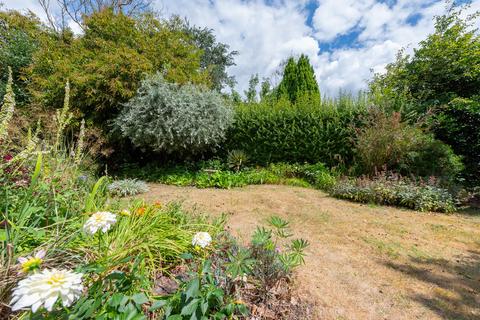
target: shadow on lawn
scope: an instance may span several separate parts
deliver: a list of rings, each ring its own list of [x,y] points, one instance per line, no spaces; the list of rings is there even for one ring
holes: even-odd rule
[[[443,259],[425,259],[411,258],[409,262],[405,263],[387,262],[387,266],[397,271],[405,274],[411,277],[431,285],[431,291],[427,294],[415,292],[408,294],[411,299],[420,303],[435,312],[444,319],[467,320],[480,319],[480,251],[469,251],[467,255],[462,255],[451,261]]]

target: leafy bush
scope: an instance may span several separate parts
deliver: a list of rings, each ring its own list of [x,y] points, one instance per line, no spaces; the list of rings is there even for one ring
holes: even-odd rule
[[[111,183],[108,187],[109,192],[113,195],[124,197],[127,196],[132,196],[138,194],[147,192],[149,190],[148,186],[145,182],[134,179],[121,179],[123,180],[118,180]]]
[[[399,113],[388,114],[378,110],[370,113],[365,125],[357,130],[357,136],[355,144],[356,161],[361,174],[373,175],[380,170],[395,171],[405,175],[413,175],[419,177],[437,176],[445,181],[452,181],[463,168],[460,158],[454,154],[449,146],[433,138],[431,134],[424,133],[420,128],[401,121],[401,117]]]
[[[344,163],[349,163],[353,157],[353,147],[352,138],[356,135],[353,126],[358,124],[359,116],[365,110],[361,107],[342,107],[341,105],[315,104],[282,105],[281,101],[273,105],[263,103],[237,106],[234,125],[229,131],[226,143],[228,149],[240,149],[245,151],[249,156],[252,163],[264,165],[268,163],[282,162],[297,163],[307,162],[312,163],[322,162],[331,167]]]
[[[477,96],[471,99],[464,99],[458,98],[453,100],[447,105],[439,108],[435,113],[432,126],[437,137],[444,142],[450,145],[455,152],[463,157],[465,168],[463,175],[471,186],[477,185],[480,180],[480,129],[480,97]]]
[[[129,138],[135,146],[168,153],[179,153],[185,155],[204,153],[218,146],[223,141],[226,131],[233,121],[233,112],[218,93],[198,88],[189,84],[183,86],[167,83],[161,74],[157,74],[144,80],[136,96],[128,102],[119,116],[116,120],[116,125],[123,136]]]
[[[382,174],[373,179],[365,178],[361,178],[354,180],[343,180],[337,183],[330,191],[330,195],[339,198],[364,203],[371,203],[404,207],[420,211],[432,211],[450,213],[456,211],[456,202],[453,196],[445,189],[439,187],[432,183],[414,182],[396,175],[389,176]]]

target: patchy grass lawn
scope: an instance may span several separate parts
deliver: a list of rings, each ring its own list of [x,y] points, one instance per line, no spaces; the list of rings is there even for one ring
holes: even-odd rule
[[[308,297],[315,303],[316,319],[480,319],[480,215],[451,215],[424,213],[387,207],[364,205],[334,199],[317,190],[283,186],[262,185],[229,190],[188,188],[151,184],[149,193],[141,196],[149,201],[183,201],[186,206],[204,212],[216,214],[227,213],[229,218],[228,226],[240,237],[247,240],[255,227],[271,215],[278,215],[289,220],[295,236],[304,238],[310,241],[306,263],[296,275],[299,293]]]

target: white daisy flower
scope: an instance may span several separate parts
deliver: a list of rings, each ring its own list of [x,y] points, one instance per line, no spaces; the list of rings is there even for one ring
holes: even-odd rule
[[[68,270],[46,269],[32,274],[25,279],[21,280],[13,291],[13,297],[11,303],[13,311],[27,308],[31,308],[32,312],[36,312],[40,307],[44,306],[47,311],[51,311],[58,298],[62,300],[62,305],[68,307],[81,296],[83,290],[82,277],[82,273],[76,273]]]
[[[46,253],[44,250],[39,250],[34,256],[20,257],[19,256],[18,261],[22,270],[22,272],[26,273],[40,269],[40,267],[43,261],[43,259]]]
[[[116,215],[110,212],[96,212],[87,220],[83,227],[84,231],[92,235],[94,235],[99,229],[105,234],[111,227],[111,226],[115,224],[117,219]]]
[[[192,245],[195,246],[200,246],[198,247],[204,248],[208,246],[211,243],[212,239],[209,233],[205,232],[199,232],[195,234],[192,240]]]

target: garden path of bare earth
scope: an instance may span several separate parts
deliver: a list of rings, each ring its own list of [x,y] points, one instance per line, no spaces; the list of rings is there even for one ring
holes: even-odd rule
[[[148,201],[182,201],[185,207],[213,214],[228,213],[228,227],[243,240],[247,240],[257,225],[263,224],[270,215],[278,215],[289,220],[294,234],[311,242],[305,264],[296,274],[298,293],[315,301],[315,319],[480,319],[480,215],[457,214],[453,215],[424,213],[387,207],[381,207],[358,204],[334,199],[317,190],[294,187],[265,185],[226,190],[168,186],[152,184],[148,193],[141,196]]]

